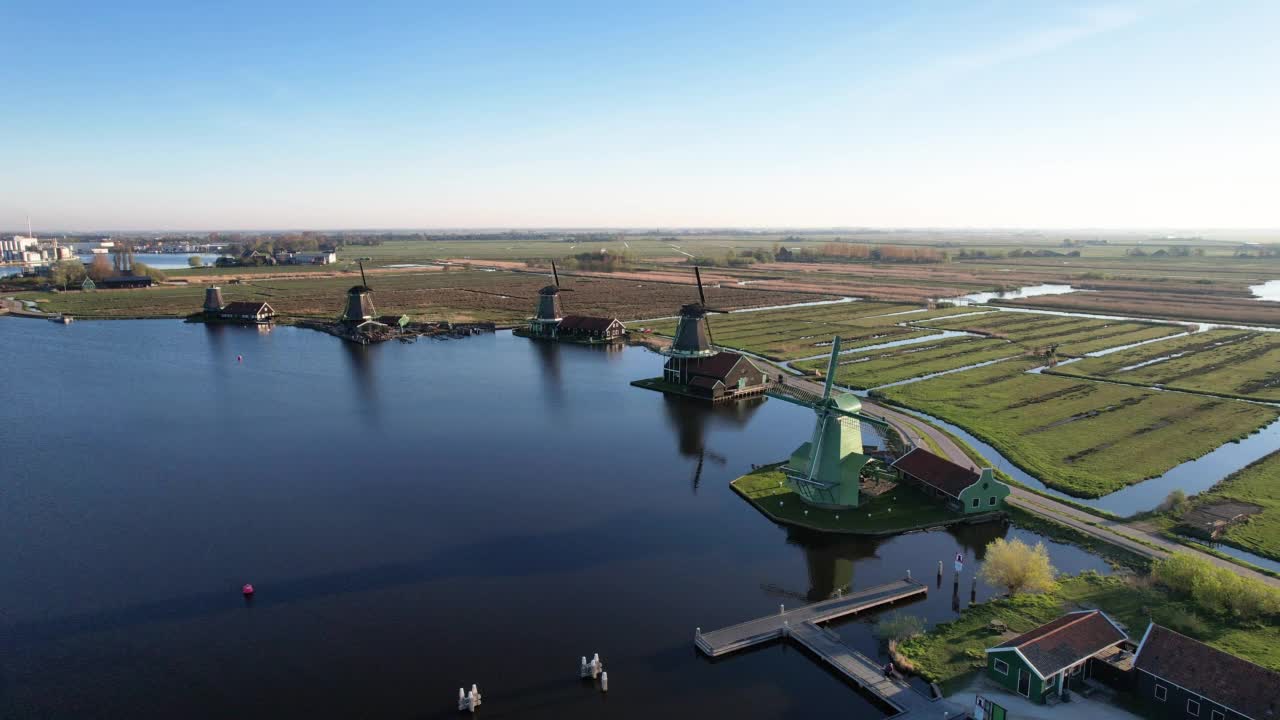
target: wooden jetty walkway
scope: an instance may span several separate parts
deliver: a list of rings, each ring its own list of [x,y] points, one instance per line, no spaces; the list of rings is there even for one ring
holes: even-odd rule
[[[781,638],[789,637],[832,666],[844,676],[894,709],[894,718],[914,720],[926,718],[953,719],[967,717],[965,708],[948,701],[926,697],[903,681],[886,677],[880,664],[842,643],[835,633],[819,626],[820,623],[927,593],[927,585],[907,579],[868,588],[831,599],[789,610],[781,609],[779,613],[707,633],[695,633],[695,644],[706,656],[717,657]]]

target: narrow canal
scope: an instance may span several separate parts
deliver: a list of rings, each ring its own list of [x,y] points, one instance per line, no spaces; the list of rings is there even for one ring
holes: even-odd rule
[[[1,395],[6,421],[0,445],[0,717],[453,717],[457,687],[479,683],[488,715],[519,718],[808,717],[827,711],[876,718],[875,707],[800,651],[781,644],[712,664],[692,649],[692,629],[725,626],[851,586],[860,588],[912,574],[933,580],[938,559],[948,561],[947,577],[927,598],[900,608],[936,623],[969,604],[970,578],[988,541],[1005,534],[1036,541],[1034,534],[997,525],[913,534],[875,541],[814,536],[776,527],[731,492],[726,483],[755,464],[780,460],[809,435],[812,416],[800,407],[760,400],[714,410],[627,385],[630,380],[659,374],[662,358],[639,348],[607,350],[533,343],[507,334],[360,348],[293,327],[266,331],[154,321],[54,323],[0,320]],[[578,683],[577,658],[599,651],[611,676],[607,697]],[[1100,558],[1050,542],[1052,559],[1061,570],[1108,569]],[[852,646],[878,654],[868,619],[852,619],[836,628]],[[953,596],[949,560],[959,551],[968,559],[959,594]],[[258,587],[251,604],[238,594],[245,581]],[[993,593],[979,583],[979,601]]]

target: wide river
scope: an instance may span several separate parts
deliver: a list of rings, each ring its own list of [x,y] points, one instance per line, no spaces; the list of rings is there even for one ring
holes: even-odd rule
[[[946,583],[900,609],[939,623],[969,603],[969,578],[991,538],[1036,535],[997,524],[871,540],[820,538],[776,527],[734,494],[726,483],[755,464],[779,460],[809,436],[811,417],[804,409],[770,400],[712,409],[627,385],[660,372],[661,357],[637,348],[613,350],[539,344],[505,334],[360,348],[307,330],[216,327],[159,321],[53,323],[0,319],[0,402],[5,418],[0,449],[0,718],[454,717],[457,687],[478,683],[486,698],[480,713],[511,718],[804,717],[827,712],[878,718],[879,709],[798,649],[780,644],[711,663],[695,653],[692,631],[728,625],[826,595],[845,584],[860,588],[902,577],[933,578],[938,560],[948,561]],[[611,676],[605,696],[576,679],[578,658],[597,651]],[[1049,543],[1060,570],[1106,569],[1105,562],[1071,546]],[[871,614],[836,626],[849,644],[877,655]],[[959,598],[952,596],[950,559],[959,551],[968,558]],[[238,592],[246,581],[259,590],[250,604]],[[993,592],[979,583],[979,601]]]

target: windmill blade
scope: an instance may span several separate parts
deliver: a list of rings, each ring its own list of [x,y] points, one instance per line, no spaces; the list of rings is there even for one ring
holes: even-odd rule
[[[714,349],[714,340],[711,327],[711,324],[708,317],[704,316],[703,319],[707,332],[708,340],[709,345]]]
[[[819,408],[818,415],[818,420],[816,424],[813,438],[811,441],[811,449],[809,462],[809,466],[806,479],[812,481],[817,469],[818,457],[826,424],[831,416]]]
[[[840,338],[837,334],[833,340],[832,351],[828,366],[823,395],[823,400],[827,401],[830,397],[835,374],[838,363],[838,356],[840,349]]]
[[[698,266],[694,267],[699,296],[701,305],[705,308],[706,304],[703,287]]]
[[[551,265],[553,272],[554,283],[557,288],[559,288],[560,284],[556,267],[554,262],[552,262]]]
[[[359,266],[362,280],[362,286],[368,289],[368,284],[366,279],[364,270],[363,265],[363,259],[358,259],[357,261]]]

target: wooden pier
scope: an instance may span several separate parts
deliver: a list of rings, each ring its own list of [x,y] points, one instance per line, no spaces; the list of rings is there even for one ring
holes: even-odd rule
[[[717,657],[777,639],[789,637],[836,669],[841,674],[895,710],[894,718],[915,720],[924,718],[955,719],[968,716],[964,708],[948,701],[927,697],[902,680],[886,677],[880,664],[844,644],[833,631],[820,627],[820,623],[927,593],[926,585],[907,579],[869,588],[791,610],[780,609],[778,613],[708,633],[696,632],[695,644],[706,656]]]

